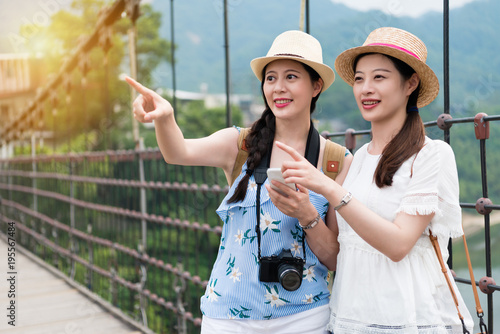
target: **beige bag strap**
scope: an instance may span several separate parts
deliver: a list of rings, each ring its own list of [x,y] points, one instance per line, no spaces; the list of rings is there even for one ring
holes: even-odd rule
[[[477,290],[476,282],[475,280],[471,262],[467,244],[465,234],[463,234],[462,237],[464,244],[464,248],[468,265],[469,272],[471,281],[471,285],[473,290],[475,300],[476,310],[477,315],[480,319],[479,326],[482,334],[487,334],[488,332],[486,325],[484,323],[483,319],[484,313],[482,308],[480,302]]]
[[[345,156],[346,148],[328,139],[325,146],[322,164],[323,172],[328,176],[334,180],[342,169],[344,161]]]
[[[342,169],[344,161],[346,148],[330,140],[327,140],[324,151],[322,164],[323,172],[332,179],[336,178],[338,174]],[[235,179],[240,175],[242,167],[248,157],[248,152],[245,143],[245,139],[251,128],[241,128],[238,140],[238,152],[231,176],[231,179],[227,181],[230,187],[231,187]]]
[[[235,179],[240,175],[242,167],[248,157],[248,152],[246,148],[245,141],[246,137],[250,131],[250,128],[241,128],[238,139],[238,148],[239,148],[238,152],[233,169],[230,180],[228,180],[229,187],[231,187]]]
[[[462,324],[464,334],[469,334],[470,332],[466,329],[463,316],[461,315],[458,304],[458,300],[454,290],[451,283],[449,276],[447,274],[447,270],[443,260],[437,237],[432,234],[432,231],[428,231],[430,232],[429,237],[439,261],[442,271],[444,275],[450,291],[452,295],[458,314]],[[469,254],[465,236],[465,234],[463,235],[464,247],[465,251],[470,275],[472,288],[474,293],[477,313],[480,320],[480,327],[483,334],[489,334],[482,318],[484,314],[480,304],[473,272]]]

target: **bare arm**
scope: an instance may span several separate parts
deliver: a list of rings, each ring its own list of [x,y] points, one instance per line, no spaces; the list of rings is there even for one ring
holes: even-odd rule
[[[126,82],[140,94],[133,103],[134,118],[143,123],[154,121],[157,140],[160,149],[164,158],[168,163],[182,165],[199,165],[216,167],[220,167],[225,171],[226,175],[231,174],[238,150],[237,144],[238,132],[235,128],[229,128],[220,130],[207,137],[196,139],[185,139],[174,118],[174,111],[170,103],[152,90],[146,87],[129,77],[125,77]]]
[[[320,220],[317,225],[313,228],[306,230],[306,237],[309,247],[322,263],[330,270],[335,270],[336,266],[337,256],[339,250],[338,235],[338,229],[335,212],[330,206],[324,220]],[[318,212],[309,200],[308,190],[298,184],[298,191],[294,191],[290,189],[278,182],[272,182],[287,196],[283,196],[270,187],[267,187],[270,197],[273,202],[281,211],[289,216],[298,218],[300,224],[304,226],[310,223],[317,216]],[[353,158],[352,153],[345,157],[342,170],[336,178],[336,182],[343,183]],[[332,180],[319,170],[311,165],[304,159],[311,166],[310,175],[321,183],[324,178]]]
[[[352,154],[348,154],[350,155],[345,156],[343,165],[342,169],[335,179],[335,180],[338,184],[342,185],[347,175],[348,171],[353,159],[353,155]]]
[[[309,199],[308,189],[298,184],[298,190],[296,191],[278,181],[271,181],[275,186],[279,188],[282,194],[272,188],[267,184],[265,185],[269,193],[270,198],[279,210],[288,216],[297,218],[302,226],[307,225],[317,217],[318,213],[316,209]],[[330,270],[334,270],[336,265],[336,260],[338,249],[337,234],[327,226],[328,221],[332,219],[328,212],[325,219],[327,222],[320,219],[317,225],[311,229],[307,229],[305,234],[309,247],[319,260],[322,263]]]
[[[410,215],[400,212],[392,222],[381,217],[368,208],[364,204],[353,198],[348,205],[341,207],[338,211],[361,238],[394,261],[399,261],[404,258],[413,247],[435,214],[423,215]],[[347,192],[341,185],[327,177],[322,177],[316,173],[317,169],[313,166],[292,148],[277,141],[277,146],[291,155],[295,160],[283,162],[283,175],[286,182],[296,183],[325,196],[330,204],[330,210],[339,203]]]
[[[310,248],[320,261],[322,263],[330,270],[334,271],[336,269],[337,257],[339,251],[338,234],[338,229],[335,212],[331,207],[327,212],[324,223],[322,220],[316,227],[307,230],[306,235],[306,239]]]

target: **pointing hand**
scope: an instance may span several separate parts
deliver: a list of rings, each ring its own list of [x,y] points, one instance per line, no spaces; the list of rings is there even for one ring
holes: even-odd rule
[[[173,114],[173,109],[170,103],[154,91],[144,86],[135,80],[127,76],[126,75],[125,81],[140,94],[133,103],[133,108],[134,118],[140,122],[147,123],[164,118]]]

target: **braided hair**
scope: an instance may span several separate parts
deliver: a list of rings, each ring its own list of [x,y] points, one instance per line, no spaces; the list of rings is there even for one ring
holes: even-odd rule
[[[260,118],[254,122],[245,140],[245,145],[248,151],[247,168],[246,174],[243,177],[238,184],[231,198],[229,198],[228,203],[232,203],[241,201],[245,198],[250,177],[253,172],[260,164],[263,158],[267,155],[270,144],[274,139],[276,124],[276,118],[266,100],[263,87],[264,87],[266,66],[263,70],[263,79],[261,83],[261,90],[265,105],[265,109]],[[317,72],[309,66],[303,63],[301,63],[310,76],[312,83],[316,82],[321,78]],[[315,109],[320,93],[311,99],[310,114],[312,114]]]

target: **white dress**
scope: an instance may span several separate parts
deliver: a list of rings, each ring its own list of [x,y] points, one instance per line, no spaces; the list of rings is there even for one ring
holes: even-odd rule
[[[438,237],[444,261],[448,258],[447,246],[449,238],[459,237],[463,234],[459,201],[458,179],[454,154],[450,146],[443,141],[426,138],[426,144],[422,150],[403,164],[394,176],[392,186],[379,189],[373,181],[373,176],[381,155],[370,155],[367,151],[368,144],[364,145],[356,153],[343,186],[370,209],[387,220],[393,221],[399,211],[414,215],[436,213],[428,227],[406,257],[398,262],[394,262],[361,239],[338,213],[340,250],[337,261],[337,267],[330,304],[331,314],[328,329],[335,334],[348,333],[462,333],[462,327],[451,294],[428,236],[430,228]],[[451,279],[459,301],[460,309],[468,329],[472,332],[473,321],[453,280]]]

